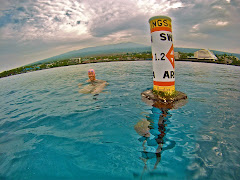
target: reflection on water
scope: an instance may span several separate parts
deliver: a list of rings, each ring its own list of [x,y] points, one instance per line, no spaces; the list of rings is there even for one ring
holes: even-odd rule
[[[153,112],[152,113],[146,116],[146,119],[140,120],[134,127],[135,131],[141,136],[138,140],[143,143],[142,144],[142,149],[140,158],[143,162],[144,163],[144,167],[142,172],[140,176],[142,177],[146,173],[153,173],[153,170],[157,169],[159,163],[160,163],[162,155],[162,152],[171,149],[175,147],[175,141],[168,139],[167,139],[166,135],[169,130],[168,128],[167,130],[167,124],[169,123],[169,119],[172,115],[169,113],[169,109],[165,108],[158,108],[153,106],[151,110]],[[147,162],[152,159],[154,159],[155,164],[154,162],[153,169],[148,167],[153,166]],[[167,174],[161,172],[161,176],[165,175],[166,176]],[[136,173],[134,176],[137,177]]]

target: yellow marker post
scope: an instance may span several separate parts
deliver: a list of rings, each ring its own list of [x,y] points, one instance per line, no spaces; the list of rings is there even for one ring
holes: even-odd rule
[[[172,31],[171,18],[170,18],[166,16],[155,16],[149,19],[151,34],[152,59],[153,65],[153,90],[166,92],[170,94],[170,95],[174,93],[175,91],[175,81],[174,72],[175,74],[174,55],[173,42]]]

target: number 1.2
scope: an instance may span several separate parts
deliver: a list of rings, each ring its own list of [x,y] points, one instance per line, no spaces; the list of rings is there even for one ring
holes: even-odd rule
[[[157,54],[155,52],[155,61],[160,60],[165,60],[165,53],[161,53],[160,55],[160,59],[157,58]]]

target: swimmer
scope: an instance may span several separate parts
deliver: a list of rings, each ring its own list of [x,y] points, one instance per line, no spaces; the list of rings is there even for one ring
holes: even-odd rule
[[[93,94],[97,94],[101,93],[106,85],[108,85],[107,81],[101,80],[96,79],[96,75],[94,69],[89,69],[88,71],[88,75],[89,79],[85,82],[88,82],[89,84],[82,88],[79,92],[79,93],[90,94],[90,93]],[[79,86],[80,88],[82,84],[79,84]]]

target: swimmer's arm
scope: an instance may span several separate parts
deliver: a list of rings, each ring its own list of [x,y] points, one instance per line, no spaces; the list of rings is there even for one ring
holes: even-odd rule
[[[107,81],[103,80],[96,79],[95,81],[99,83],[107,83]]]
[[[108,82],[104,80],[100,80],[100,82],[104,84],[105,86],[110,84]]]
[[[79,89],[83,84],[81,83],[79,83],[78,85]]]
[[[107,84],[106,80],[104,83],[103,81],[103,83],[98,85],[92,93],[93,94],[98,94],[102,92],[104,88]]]
[[[95,87],[90,84],[85,86],[80,90],[79,89],[79,93],[88,94],[92,92],[95,88]]]

